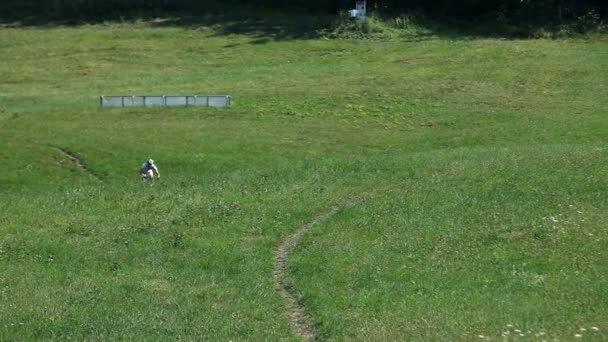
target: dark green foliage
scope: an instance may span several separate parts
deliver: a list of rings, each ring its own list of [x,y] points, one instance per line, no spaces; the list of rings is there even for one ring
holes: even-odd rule
[[[598,25],[608,14],[608,7],[604,0],[462,0],[458,1],[442,0],[372,0],[367,2],[369,10],[385,14],[422,13],[430,17],[456,22],[462,22],[473,24],[490,21],[505,22],[514,25],[540,24],[544,25],[568,22],[581,22],[582,28],[589,25]],[[261,8],[279,8],[289,10],[307,10],[334,14],[354,7],[355,1],[343,0],[324,1],[318,0],[296,0],[287,2],[280,0],[232,0],[219,2],[214,0],[7,0],[0,3],[0,19],[17,18],[24,16],[40,16],[61,17],[72,16],[77,18],[90,17],[106,17],[130,15],[141,13],[176,11],[191,13],[207,13],[226,6],[243,6]]]

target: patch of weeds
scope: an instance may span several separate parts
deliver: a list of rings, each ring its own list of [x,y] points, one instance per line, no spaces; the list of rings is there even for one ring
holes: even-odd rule
[[[603,29],[603,25],[601,17],[598,11],[592,10],[585,14],[577,17],[575,21],[573,22],[572,27],[579,33],[586,33],[596,31],[600,31]]]
[[[91,230],[86,228],[79,224],[73,223],[69,223],[65,228],[64,230],[65,234],[70,235],[76,235],[84,237],[87,237],[91,235]]]
[[[184,240],[186,235],[184,232],[180,231],[173,231],[170,238],[171,246],[174,248],[183,248],[184,246]]]
[[[453,121],[454,120],[433,118],[426,121],[420,123],[420,126],[432,128],[433,127],[447,127],[454,126],[455,122]]]
[[[141,234],[147,234],[151,232],[155,227],[156,226],[152,223],[148,222],[148,223],[141,225],[136,228],[135,227],[135,232]]]
[[[0,260],[21,260],[32,254],[31,253],[28,241],[22,240],[13,239],[9,237],[0,245]]]
[[[524,36],[540,39],[555,39],[577,37],[596,34],[607,33],[608,31],[608,26],[603,22],[599,13],[595,10],[592,10],[567,22],[552,25],[537,27],[530,27]]]
[[[19,118],[19,114],[10,112],[7,108],[0,108],[0,119],[14,119],[12,120]]]
[[[212,204],[208,207],[208,215],[211,220],[218,220],[222,222],[225,222],[233,218],[240,217],[243,212],[242,208],[238,202],[228,203],[220,202]]]
[[[364,22],[355,18],[351,18],[348,12],[341,12],[333,21],[330,31],[324,33],[327,37],[332,38],[354,39],[373,38],[380,38],[384,31],[382,25],[370,17]]]
[[[109,267],[110,272],[114,275],[117,275],[120,271],[122,267],[120,263],[116,261],[115,261],[111,263]]]
[[[49,264],[54,262],[55,258],[53,254],[47,253],[49,254],[36,254],[34,257],[35,260],[42,263]]]
[[[112,241],[117,244],[122,244],[126,246],[127,246],[132,242],[132,238],[131,237],[133,232],[139,232],[139,228],[134,230],[132,226],[122,226],[118,227],[118,234],[117,234],[113,237]]]
[[[431,31],[423,26],[414,14],[404,14],[397,16],[383,16],[378,13],[373,13],[363,22],[359,19],[350,17],[349,12],[341,12],[334,20],[329,30],[321,34],[329,38],[387,40],[395,38],[407,38],[426,37],[431,36]]]

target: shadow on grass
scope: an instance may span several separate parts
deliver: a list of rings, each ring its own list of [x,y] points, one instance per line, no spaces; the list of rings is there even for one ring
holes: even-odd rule
[[[425,16],[412,16],[415,32],[407,33],[407,29],[401,31],[397,30],[388,35],[384,34],[365,33],[348,28],[354,27],[353,22],[347,22],[344,34],[336,33],[340,28],[336,29],[336,17],[328,14],[291,10],[292,11],[268,10],[255,8],[223,6],[204,11],[198,10],[187,12],[160,12],[162,11],[100,14],[90,16],[46,13],[42,12],[35,14],[30,13],[18,14],[0,10],[0,29],[4,27],[45,28],[103,24],[108,25],[128,23],[151,27],[175,27],[194,30],[209,29],[210,34],[215,36],[246,35],[250,37],[249,44],[259,45],[275,41],[316,39],[322,37],[354,39],[394,39],[406,42],[417,42],[436,39],[445,40],[504,39],[522,39],[544,37],[539,32],[543,33],[546,37],[551,37],[551,29],[556,30],[561,27],[547,29],[523,25],[505,25],[488,18],[472,18],[466,21],[456,21],[447,18],[421,19]],[[380,19],[390,23],[391,17]]]
[[[332,17],[324,14],[300,12],[265,11],[256,9],[248,11],[241,8],[233,11],[197,13],[169,12],[162,13],[156,12],[119,15],[79,16],[71,16],[64,14],[41,14],[33,15],[29,14],[21,15],[0,13],[0,27],[44,28],[63,27],[74,27],[83,25],[114,24],[121,24],[125,23],[138,24],[150,27],[175,27],[189,29],[211,29],[212,34],[217,36],[236,35],[247,35],[251,37],[251,44],[262,44],[272,41],[307,39],[318,38],[324,30],[331,25]]]

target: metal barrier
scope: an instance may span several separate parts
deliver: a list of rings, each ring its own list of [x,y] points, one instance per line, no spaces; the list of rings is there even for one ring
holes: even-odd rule
[[[101,96],[100,97],[100,107],[118,107],[141,106],[198,106],[221,107],[228,107],[231,103],[231,97],[228,95],[189,95],[183,96],[175,95],[153,96],[142,95],[132,96]]]

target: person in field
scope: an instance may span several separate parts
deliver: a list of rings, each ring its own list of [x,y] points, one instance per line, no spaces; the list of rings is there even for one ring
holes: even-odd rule
[[[146,160],[141,166],[140,171],[141,176],[145,179],[149,179],[160,178],[160,174],[158,168],[154,163],[154,160],[150,159]]]

